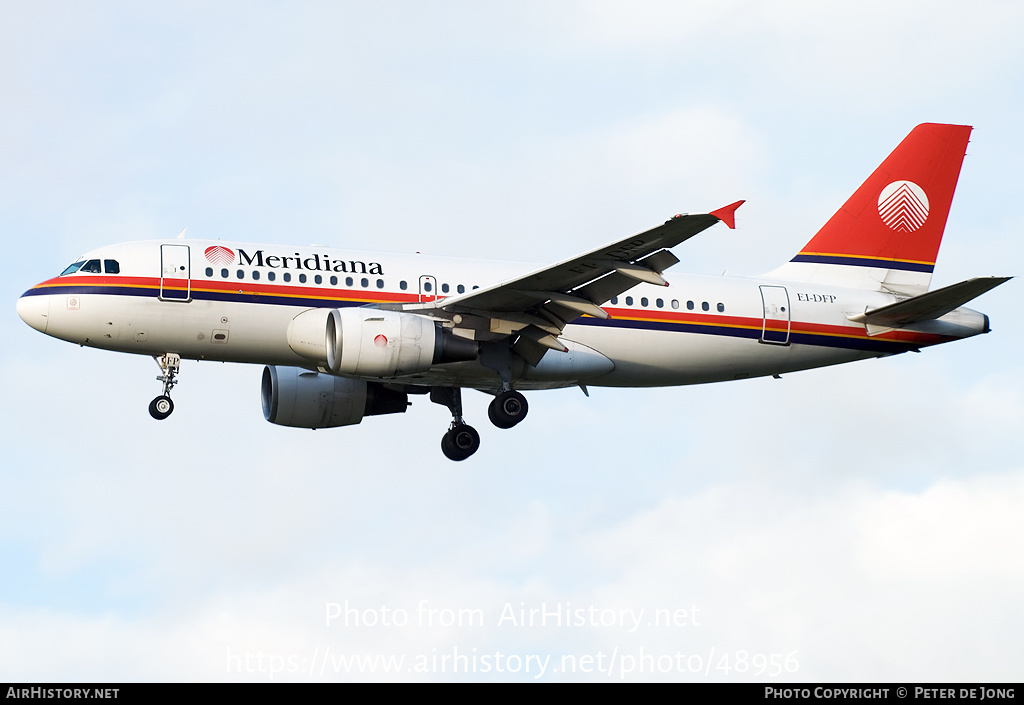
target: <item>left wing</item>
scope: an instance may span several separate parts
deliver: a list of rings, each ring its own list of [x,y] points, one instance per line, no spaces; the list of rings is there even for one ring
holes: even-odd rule
[[[514,350],[532,364],[536,364],[547,349],[567,350],[557,337],[568,322],[584,314],[601,318],[609,318],[600,305],[641,282],[668,286],[660,273],[679,261],[668,249],[685,241],[720,221],[734,229],[734,212],[745,201],[741,200],[707,214],[679,215],[652,229],[512,280],[457,296],[425,304],[407,306],[406,309],[439,310],[460,318],[470,317],[469,327],[479,331],[487,318],[487,333],[502,336],[520,333]]]

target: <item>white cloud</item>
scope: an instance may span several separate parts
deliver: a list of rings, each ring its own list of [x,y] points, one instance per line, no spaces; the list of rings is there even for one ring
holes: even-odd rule
[[[883,679],[956,680],[1005,678],[1015,666],[1005,643],[934,639],[937,634],[1002,634],[1020,629],[1022,613],[1008,608],[1024,585],[1019,508],[1024,492],[1024,471],[939,482],[920,492],[894,492],[847,485],[825,496],[807,497],[796,491],[723,486],[685,496],[674,496],[611,527],[586,530],[535,520],[536,509],[525,508],[508,527],[516,546],[481,542],[452,563],[397,567],[381,555],[362,565],[345,560],[279,577],[268,584],[244,583],[151,615],[128,619],[114,614],[91,617],[33,609],[4,616],[6,672],[30,679],[44,677],[53,664],[77,664],[65,677],[227,680],[410,679],[422,676],[346,671],[337,659],[354,654],[415,658],[439,654],[539,654],[560,665],[562,656],[618,652],[622,658],[683,654],[713,660],[710,680],[764,680],[764,673],[727,673],[724,664],[771,654],[787,655],[799,669],[778,677],[785,680]],[[603,566],[603,573],[582,584],[557,584],[549,567],[532,577],[516,567],[524,555]],[[667,673],[627,671],[625,659],[600,680],[706,679],[675,666]],[[510,573],[484,578],[472,566],[482,559],[492,572],[494,552],[510,557]],[[581,675],[551,670],[544,680],[573,680]],[[449,679],[435,662],[427,679]],[[673,626],[653,624],[669,615],[681,620]],[[573,614],[573,624],[559,622],[558,612]]]

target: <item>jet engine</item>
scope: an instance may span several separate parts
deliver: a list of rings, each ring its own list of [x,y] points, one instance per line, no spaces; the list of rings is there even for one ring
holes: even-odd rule
[[[268,366],[264,369],[261,388],[261,400],[265,418],[272,423],[286,426],[315,429],[359,424],[364,416],[406,412],[408,405],[408,395],[375,383],[345,378],[294,367]]]
[[[329,310],[315,309],[301,313],[292,320],[287,333],[289,346],[299,354],[325,366],[335,373],[363,377],[390,377],[424,372],[437,364],[475,360],[478,354],[478,344],[474,341],[455,336],[431,318],[415,314],[361,307]]]

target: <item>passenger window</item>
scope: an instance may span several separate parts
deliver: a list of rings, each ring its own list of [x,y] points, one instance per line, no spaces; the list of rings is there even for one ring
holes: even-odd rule
[[[329,281],[332,286],[336,286],[338,283],[338,278],[335,276],[331,276]]]
[[[255,280],[259,280],[260,276],[260,272],[258,270],[254,270],[252,273],[252,279]]]
[[[613,297],[610,302],[613,305],[617,305],[618,303],[618,297]]]
[[[302,283],[306,283],[307,279],[307,276],[303,273],[299,275],[299,282]]]
[[[229,270],[225,268],[222,268],[220,272],[220,276],[225,279],[229,277]]]
[[[108,274],[120,274],[119,264],[117,260],[104,260],[104,272]],[[212,270],[209,270],[208,276],[212,274]]]
[[[276,276],[275,272],[271,271],[272,272],[268,272],[267,277],[269,281],[275,281],[276,277]]]
[[[361,287],[366,288],[369,286],[369,282],[367,278],[361,278],[360,283]]]
[[[423,287],[424,291],[428,293],[432,291],[432,286],[430,282],[424,282]]]
[[[721,313],[725,311],[725,307],[723,303],[718,303],[717,306],[717,311]]]
[[[441,291],[446,294],[449,293],[450,289],[449,284],[445,283],[444,282],[441,286]]]
[[[663,299],[660,299],[660,298],[656,300],[656,305],[659,309],[664,307],[664,303]]]
[[[322,284],[323,279],[321,275],[315,275],[314,280],[315,284]]]
[[[407,290],[408,285],[406,281],[401,279],[400,284],[400,289],[403,291]]]
[[[692,300],[688,300],[686,305],[688,310],[694,310],[694,303]]]
[[[640,301],[642,307],[647,307],[649,302],[648,298],[644,297],[642,297]]]
[[[213,268],[207,267],[205,270],[205,275],[208,277],[212,277],[214,272]]]
[[[709,311],[710,307],[708,302],[702,302],[702,310],[705,311]]]
[[[625,297],[625,302],[627,306],[632,306],[633,304],[633,297],[629,296]]]
[[[671,306],[674,310],[679,308],[679,301],[674,299],[671,302]]]
[[[464,285],[460,284],[457,287],[457,293],[461,294],[465,292],[465,289]]]
[[[382,279],[378,279],[377,281],[376,279],[376,285],[378,289],[383,289],[384,287],[384,282]]]
[[[237,279],[241,280],[244,279],[244,271],[240,269],[236,273]]]
[[[291,281],[291,274],[287,272],[283,274],[283,279],[286,283]]]
[[[354,281],[352,277],[346,277],[345,281],[345,285],[349,287],[353,285]]]

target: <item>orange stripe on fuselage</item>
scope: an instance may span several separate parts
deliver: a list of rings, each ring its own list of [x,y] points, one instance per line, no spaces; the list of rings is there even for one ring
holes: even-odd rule
[[[251,281],[238,281],[191,279],[191,292],[236,294],[330,301],[366,303],[416,303],[418,295],[393,292],[272,284],[257,284]],[[644,310],[604,307],[611,317],[610,325],[617,321],[687,325],[743,330],[761,330],[764,326],[764,319],[759,317],[743,317],[685,311]],[[895,329],[876,336],[868,336],[865,327],[857,325],[848,326],[797,321],[791,321],[790,334],[803,334],[863,340],[882,340],[915,345],[931,345],[947,339],[942,336]],[[115,287],[153,290],[155,294],[160,288],[161,279],[157,277],[138,277],[99,275],[72,275],[45,280],[31,289],[40,289],[72,286]],[[767,329],[785,333],[785,326],[769,319]]]

